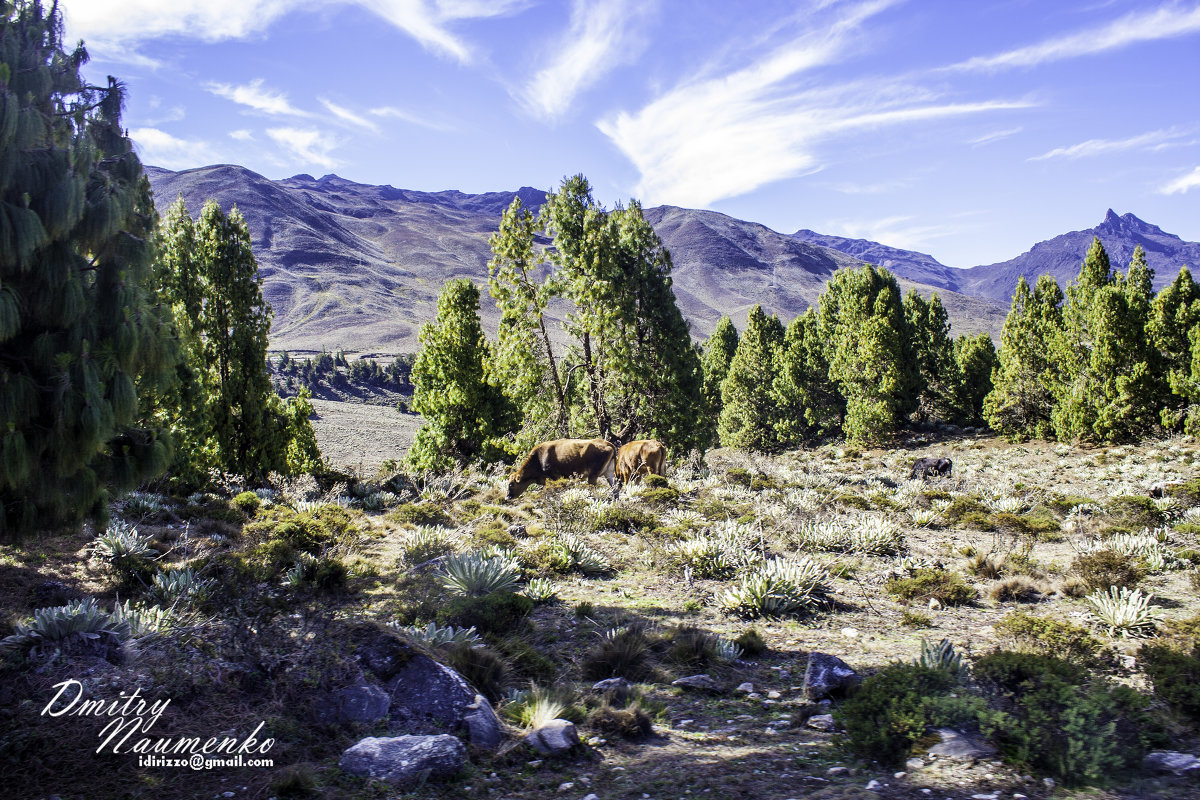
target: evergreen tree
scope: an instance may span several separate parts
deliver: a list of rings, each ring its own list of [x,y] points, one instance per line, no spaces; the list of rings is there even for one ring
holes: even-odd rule
[[[85,84],[79,73],[88,56],[82,46],[64,51],[59,7],[21,0],[0,5],[0,412],[0,534],[48,528],[103,512],[107,486],[126,488],[163,470],[169,456],[169,443],[139,416],[139,391],[154,392],[167,377],[175,354],[150,287],[151,241],[156,218],[146,178],[121,125],[122,86],[112,77],[103,88]]]
[[[1200,321],[1200,288],[1193,279],[1188,268],[1184,266],[1171,284],[1158,293],[1152,302],[1147,332],[1160,360],[1162,373],[1172,383],[1177,383],[1190,375],[1192,358],[1189,333]],[[1162,398],[1161,425],[1172,430],[1178,429],[1183,420],[1187,405],[1186,398],[1172,392]]]
[[[830,380],[836,385],[846,404],[843,431],[849,441],[857,443],[877,443],[895,431],[917,404],[919,393],[919,376],[909,328],[896,279],[885,269],[867,265],[861,268],[838,270],[818,302],[817,331],[827,353]]]
[[[798,446],[805,442],[841,430],[846,404],[829,377],[829,364],[819,335],[816,311],[811,306],[804,314],[794,319],[785,332],[784,343],[779,352],[773,388],[777,408],[776,435],[781,445],[791,447]]]
[[[728,316],[723,316],[719,320],[713,333],[704,343],[701,364],[703,380],[703,391],[706,413],[704,422],[709,428],[709,440],[715,440],[717,424],[722,406],[721,401],[721,385],[728,373],[729,367],[739,342],[737,330]]]
[[[424,324],[419,335],[422,347],[412,371],[414,390],[412,408],[426,419],[418,433],[408,457],[411,464],[420,469],[443,469],[456,463],[466,463],[476,460],[493,461],[501,457],[500,438],[515,429],[520,420],[516,409],[489,373],[489,349],[479,317],[479,290],[468,279],[457,279],[447,283],[439,297],[435,322]]]
[[[1101,378],[1090,366],[1095,338],[1097,299],[1103,291],[1107,315],[1116,313],[1111,307],[1116,300],[1115,295],[1104,291],[1116,283],[1108,256],[1098,237],[1094,237],[1076,280],[1068,285],[1062,313],[1063,324],[1060,334],[1050,341],[1051,358],[1055,368],[1053,388],[1055,399],[1052,422],[1057,437],[1063,441],[1091,438],[1097,419],[1097,409],[1091,401],[1101,390]]]
[[[784,331],[777,317],[765,315],[760,306],[755,305],[748,315],[747,326],[740,339],[726,377],[722,384],[722,410],[719,418],[718,431],[721,446],[760,451],[773,451],[779,444],[774,428],[780,414],[772,388],[778,351],[782,348]]]
[[[905,316],[911,333],[920,389],[914,422],[961,423],[968,414],[963,374],[955,357],[948,316],[937,293],[927,302],[914,290],[910,290],[904,299]]]
[[[990,336],[986,333],[980,333],[974,336],[961,335],[954,342],[954,358],[963,377],[963,391],[964,409],[967,421],[971,424],[978,424],[982,422],[985,399],[993,388],[992,381],[993,372],[999,364],[995,346]]]
[[[1179,409],[1171,419],[1177,425],[1181,423],[1183,430],[1187,435],[1194,436],[1200,435],[1200,322],[1189,331],[1190,351],[1190,361],[1187,368],[1173,371],[1169,376],[1169,382],[1172,393],[1181,399],[1178,405]]]
[[[1053,387],[1057,381],[1054,364],[1049,353],[1050,343],[1059,337],[1062,331],[1062,291],[1051,276],[1042,274],[1032,292],[1023,275],[1019,279],[1003,329],[997,365],[992,374],[993,388],[984,400],[983,417],[994,431],[1014,439],[1023,439],[1031,437],[1048,438],[1052,432],[1051,418],[1054,408]]]

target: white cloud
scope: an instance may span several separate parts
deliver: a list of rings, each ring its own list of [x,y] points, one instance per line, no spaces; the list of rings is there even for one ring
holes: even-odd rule
[[[266,133],[274,141],[282,147],[292,156],[291,163],[300,162],[302,166],[313,164],[329,169],[334,168],[339,162],[330,155],[330,151],[339,144],[336,138],[318,130],[285,127],[268,129]]]
[[[186,111],[184,107],[180,105],[174,106],[164,111],[159,111],[159,106],[152,104],[152,108],[159,113],[155,117],[145,120],[145,126],[152,127],[166,123],[182,121],[186,116]]]
[[[1056,148],[1040,155],[1029,158],[1029,161],[1049,160],[1058,158],[1075,159],[1131,150],[1144,149],[1160,149],[1170,145],[1171,140],[1183,136],[1181,132],[1166,130],[1158,130],[1119,140],[1091,139],[1074,145]]]
[[[570,26],[550,57],[550,63],[537,72],[519,92],[518,99],[534,115],[544,119],[553,119],[565,113],[577,95],[594,84],[609,71],[636,58],[644,50],[645,40],[638,36],[636,27],[646,15],[650,7],[648,3],[625,0],[574,0]]]
[[[917,223],[913,216],[894,216],[875,220],[837,220],[829,222],[821,227],[824,233],[856,239],[865,239],[901,249],[927,252],[929,243],[934,240],[954,235],[961,231],[958,227],[947,225],[929,225]]]
[[[269,115],[287,115],[301,117],[312,116],[308,113],[292,106],[285,93],[263,88],[263,79],[259,78],[247,84],[237,86],[229,84],[209,83],[205,88],[213,94]]]
[[[358,127],[378,133],[380,129],[376,123],[344,107],[340,106],[325,98],[319,98],[319,102],[331,113],[338,119],[353,126]]]
[[[949,66],[944,69],[963,71],[997,71],[1010,68],[1025,67],[1122,48],[1136,43],[1177,37],[1200,32],[1200,7],[1182,8],[1172,3],[1147,12],[1133,12],[1105,25],[1046,40],[1039,43],[991,56],[980,56]]]
[[[159,63],[135,52],[130,43],[175,36],[211,42],[245,38],[262,33],[281,17],[295,12],[316,9],[324,5],[311,0],[82,0],[65,5],[64,11],[69,40],[84,38],[96,54],[154,67]],[[458,20],[491,17],[513,13],[527,7],[527,0],[437,0],[431,3],[426,0],[334,0],[326,5],[354,5],[370,11],[415,39],[424,47],[465,63],[471,60],[471,52],[467,44],[449,30],[448,24]]]
[[[1200,188],[1200,165],[1188,173],[1186,173],[1162,186],[1158,191],[1160,194],[1182,194],[1194,188]]]
[[[969,145],[980,146],[984,145],[1007,138],[1023,131],[1023,127],[1019,126],[1017,127],[1000,130],[985,134],[969,141]]]
[[[841,193],[851,195],[873,195],[890,193],[905,187],[905,183],[898,181],[892,181],[869,184],[865,184],[850,182],[841,182],[833,184],[829,187]]]
[[[229,136],[234,139],[240,141],[252,141],[255,137],[251,130],[247,129],[240,129],[229,132]]]
[[[159,129],[151,127],[131,129],[128,134],[135,144],[143,163],[175,170],[197,167],[216,163],[221,160],[216,151],[209,143],[201,140],[181,139]]]
[[[396,119],[413,124],[435,130],[444,131],[452,130],[452,126],[424,118],[416,114],[391,106],[382,106],[369,109],[368,113],[373,116]]]
[[[773,181],[814,172],[822,167],[818,146],[836,134],[998,110],[1029,107],[1029,101],[943,102],[937,92],[897,81],[861,82],[806,88],[798,80],[804,73],[836,62],[859,44],[858,30],[864,22],[891,4],[871,1],[846,9],[832,22],[812,28],[738,70],[676,87],[634,113],[624,112],[598,122],[598,126],[638,169],[641,177],[635,193],[648,202],[704,206],[723,198],[739,195]]]

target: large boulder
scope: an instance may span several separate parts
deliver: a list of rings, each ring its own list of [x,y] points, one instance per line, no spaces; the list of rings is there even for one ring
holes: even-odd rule
[[[832,655],[813,651],[809,657],[809,662],[806,668],[806,684],[808,695],[811,700],[820,700],[825,698],[844,695],[848,690],[859,683],[861,679],[857,672],[841,659]]]
[[[579,745],[580,741],[576,728],[570,721],[559,719],[553,719],[541,727],[525,736],[525,741],[540,754],[546,756],[553,756],[566,754]]]
[[[415,787],[428,779],[440,779],[454,777],[466,763],[466,750],[461,741],[451,735],[419,736],[407,735],[389,738],[368,736],[344,751],[338,765],[348,773],[385,781],[399,788]]]
[[[380,687],[363,682],[337,691],[331,694],[318,698],[314,703],[314,715],[319,722],[327,724],[354,723],[372,723],[388,717],[391,701],[389,693]]]
[[[941,728],[933,730],[942,740],[928,749],[929,755],[960,761],[974,761],[990,758],[996,754],[996,748],[983,740],[962,732],[947,728]]]
[[[925,479],[950,476],[953,468],[952,460],[945,458],[923,457],[914,462],[910,475],[910,479]]]

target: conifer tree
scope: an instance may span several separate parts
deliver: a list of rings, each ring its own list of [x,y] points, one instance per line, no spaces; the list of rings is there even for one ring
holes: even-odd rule
[[[703,391],[706,411],[705,422],[710,430],[710,440],[715,440],[717,424],[722,406],[721,401],[721,385],[728,373],[729,367],[739,341],[737,330],[728,316],[722,316],[718,322],[712,335],[705,341],[701,358],[703,381]]]
[[[1052,421],[1056,435],[1062,441],[1090,438],[1097,420],[1097,410],[1091,400],[1100,390],[1101,377],[1090,365],[1095,338],[1097,300],[1101,293],[1116,283],[1108,256],[1098,237],[1094,237],[1076,280],[1068,285],[1062,313],[1063,325],[1060,334],[1050,341],[1051,358],[1055,368],[1053,385],[1055,400]],[[1107,314],[1117,313],[1112,307],[1117,298],[1111,293],[1105,293],[1104,301]]]
[[[1200,435],[1200,322],[1189,331],[1190,351],[1190,361],[1186,369],[1180,369],[1170,372],[1169,383],[1173,394],[1180,398],[1178,409],[1170,420],[1177,425],[1182,425],[1182,429],[1187,435],[1194,436]]]
[[[830,367],[829,376],[846,402],[843,431],[849,442],[872,443],[881,441],[893,432],[916,406],[919,394],[919,376],[899,287],[893,275],[885,269],[867,265],[862,268],[838,270],[818,302],[818,336],[824,344]]]
[[[423,325],[419,337],[422,347],[412,371],[414,390],[412,408],[426,419],[408,455],[409,463],[420,469],[443,469],[456,463],[497,460],[502,454],[499,439],[519,425],[518,411],[495,382],[489,367],[490,349],[484,335],[479,315],[479,289],[466,278],[447,282],[439,298],[436,319]]]
[[[818,332],[816,311],[811,306],[806,312],[793,320],[786,329],[784,343],[779,352],[773,386],[777,410],[776,432],[780,445],[788,447],[798,446],[804,442],[840,430],[845,410],[844,401],[829,378],[829,365]]]
[[[1032,292],[1023,275],[1019,279],[1003,329],[997,365],[992,374],[993,388],[984,400],[983,415],[989,426],[998,433],[1014,439],[1049,438],[1052,433],[1051,417],[1054,407],[1055,366],[1050,357],[1049,346],[1062,332],[1062,291],[1051,276],[1042,274]]]
[[[113,77],[102,88],[85,84],[79,73],[88,56],[83,47],[64,51],[59,7],[20,0],[0,5],[0,420],[0,534],[49,528],[103,512],[106,487],[126,488],[165,469],[170,443],[140,419],[138,392],[154,390],[168,375],[174,352],[150,287],[151,238],[156,219],[147,181],[120,120],[124,89]]]
[[[718,426],[719,440],[722,447],[734,447],[757,451],[773,451],[779,443],[774,428],[780,414],[772,388],[778,351],[782,348],[784,329],[776,316],[767,316],[756,304],[749,313],[746,328],[740,339],[726,377],[722,384],[722,406]]]
[[[965,390],[962,372],[954,355],[954,345],[950,335],[949,317],[936,292],[928,302],[911,289],[904,299],[905,316],[911,333],[920,389],[914,422],[960,423],[967,416]]]
[[[1162,373],[1171,384],[1184,380],[1190,373],[1192,359],[1189,333],[1200,321],[1200,288],[1193,279],[1188,268],[1184,266],[1170,285],[1157,294],[1151,304],[1150,320],[1147,326],[1147,332],[1160,360]],[[1161,423],[1166,429],[1175,430],[1181,425],[1187,406],[1186,399],[1172,391],[1162,398]]]
[[[974,336],[960,335],[954,342],[954,357],[963,377],[963,389],[964,409],[968,423],[975,424],[982,422],[985,399],[992,390],[992,375],[999,363],[995,346],[990,336],[986,333],[980,333]]]

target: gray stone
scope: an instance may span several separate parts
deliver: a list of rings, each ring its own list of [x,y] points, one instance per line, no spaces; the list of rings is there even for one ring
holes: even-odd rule
[[[481,695],[476,694],[474,703],[466,708],[467,712],[463,718],[463,723],[468,731],[469,738],[472,744],[478,747],[489,750],[496,750],[503,741],[503,735],[498,718],[489,701]]]
[[[818,700],[828,697],[842,695],[850,688],[858,684],[861,679],[857,672],[838,657],[824,653],[814,652],[809,655],[809,662],[806,669],[806,685],[809,699]]]
[[[406,736],[395,737],[368,737],[344,751],[338,764],[345,772],[381,780],[401,788],[410,788],[421,784],[427,779],[449,778],[457,774],[466,762],[466,749],[458,739],[449,735],[425,736]]]
[[[826,774],[833,777],[848,775],[850,771],[848,767],[842,766],[835,766],[827,769]]]
[[[602,680],[593,684],[592,689],[595,692],[610,694],[615,702],[622,702],[628,698],[632,691],[632,684],[626,679],[622,677],[616,677]]]
[[[913,772],[919,770],[925,767],[926,765],[924,760],[916,757],[911,757],[905,763],[906,771]]]
[[[814,715],[808,719],[806,724],[810,728],[822,731],[833,731],[837,728],[831,714]]]
[[[318,721],[326,724],[371,723],[387,717],[391,702],[390,695],[380,687],[365,682],[337,691],[316,701],[314,705],[314,713]]]
[[[881,783],[877,780],[873,779],[866,784],[865,788],[866,790],[875,792],[879,791],[883,788]]]
[[[743,682],[736,687],[735,692],[751,694],[755,693],[755,685],[751,682]]]
[[[1179,775],[1200,770],[1200,758],[1190,754],[1173,751],[1152,751],[1144,757],[1143,764],[1144,768],[1158,772],[1170,772]]]
[[[935,756],[964,761],[972,761],[987,758],[996,754],[996,749],[986,742],[975,738],[961,732],[946,728],[941,728],[934,731],[941,739],[940,743],[929,748],[928,753]]]
[[[672,686],[675,686],[687,689],[718,693],[722,691],[721,686],[710,676],[705,673],[681,678],[672,682]]]
[[[516,537],[522,537],[527,536],[527,530],[525,525],[519,523],[510,525],[507,529],[507,533],[511,536]]]
[[[525,736],[525,741],[540,754],[546,756],[553,756],[567,753],[580,744],[580,740],[574,724],[566,720],[555,719]]]

